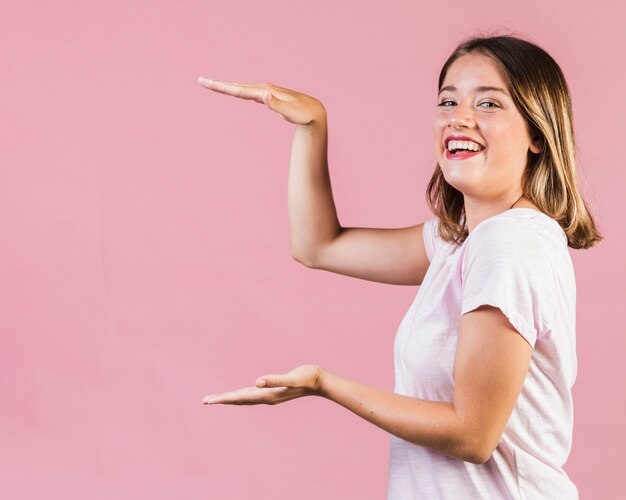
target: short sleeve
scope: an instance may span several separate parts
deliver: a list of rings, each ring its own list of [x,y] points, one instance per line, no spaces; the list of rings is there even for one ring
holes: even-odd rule
[[[424,222],[423,232],[423,239],[427,255],[430,262],[432,262],[434,257],[437,252],[438,248],[441,246],[441,242],[438,231],[439,227],[439,218],[434,218],[428,220]]]
[[[509,218],[497,218],[480,223],[466,240],[466,248],[463,256],[461,272],[462,286],[462,315],[482,305],[489,305],[499,308],[505,315],[516,330],[526,339],[533,349],[538,338],[551,329],[555,304],[555,278],[550,258],[541,242],[526,221]]]

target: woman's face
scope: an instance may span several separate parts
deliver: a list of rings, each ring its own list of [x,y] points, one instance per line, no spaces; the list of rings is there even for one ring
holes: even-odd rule
[[[522,173],[527,163],[527,151],[538,152],[538,146],[532,143],[527,124],[513,103],[500,69],[491,57],[478,53],[471,53],[459,57],[449,68],[439,95],[435,123],[435,135],[437,159],[447,182],[467,196],[479,202],[484,202],[508,197],[520,191]],[[481,145],[480,151],[462,151],[455,156],[445,148],[449,136],[464,136]],[[503,91],[492,89],[486,87],[496,87]]]

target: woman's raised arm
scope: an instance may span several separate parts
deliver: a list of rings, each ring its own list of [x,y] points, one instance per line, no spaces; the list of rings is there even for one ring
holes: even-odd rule
[[[247,84],[207,80],[201,78],[198,82],[205,87],[221,93],[262,103],[296,126],[292,146],[288,185],[288,206],[290,226],[290,250],[292,257],[308,267],[324,270],[371,281],[402,285],[420,285],[429,265],[422,235],[423,224],[401,228],[368,228],[342,227],[338,219],[332,192],[327,159],[328,130],[326,110],[320,101],[311,96],[271,84]]]

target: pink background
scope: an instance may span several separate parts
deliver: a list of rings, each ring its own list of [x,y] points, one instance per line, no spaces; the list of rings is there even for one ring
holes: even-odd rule
[[[621,498],[624,402],[626,332],[621,318],[625,296],[623,191],[626,178],[621,143],[626,113],[624,59],[623,3],[616,0],[585,3],[531,1],[514,4],[497,1],[416,3],[267,1],[207,2],[193,1],[73,2],[2,2],[0,13],[0,497],[10,499],[251,499],[384,498],[386,494],[389,434],[321,397],[303,398],[277,406],[202,406],[203,395],[252,385],[260,374],[285,372],[303,363],[316,363],[347,378],[388,391],[393,391],[393,338],[417,287],[387,286],[305,268],[290,258],[286,186],[293,126],[260,104],[213,93],[195,83],[198,76],[241,82],[270,82],[315,96],[325,104],[329,117],[329,163],[339,217],[344,226],[396,227],[411,225],[431,217],[423,195],[435,162],[432,133],[438,71],[457,41],[477,30],[499,27],[522,32],[548,50],[562,66],[572,90],[583,189],[606,241],[591,251],[572,251],[578,281],[578,376],[575,387],[574,445],[566,469],[585,498]]]

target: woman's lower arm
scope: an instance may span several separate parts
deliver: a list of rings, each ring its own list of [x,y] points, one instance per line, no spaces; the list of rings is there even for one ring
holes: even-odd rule
[[[423,400],[380,390],[347,380],[331,372],[323,369],[319,381],[319,395],[337,403],[382,429],[402,439],[428,448],[448,456],[475,463],[482,463],[481,459],[477,457],[475,444],[465,431],[452,403]]]

